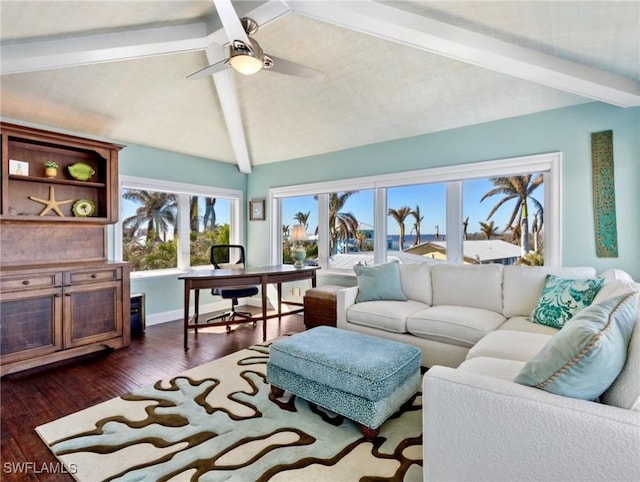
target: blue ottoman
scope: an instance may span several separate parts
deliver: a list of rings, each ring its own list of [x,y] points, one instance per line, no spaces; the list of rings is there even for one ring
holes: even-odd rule
[[[270,348],[270,355],[267,367],[267,379],[275,396],[281,396],[284,390],[359,423],[363,433],[369,440],[377,436],[380,425],[395,412],[419,390],[421,377],[420,371],[421,353],[418,348],[406,344],[326,326],[321,326],[274,342]]]

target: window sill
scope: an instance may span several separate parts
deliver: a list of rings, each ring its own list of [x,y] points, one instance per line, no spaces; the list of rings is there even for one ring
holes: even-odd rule
[[[176,277],[185,272],[186,271],[176,268],[166,269],[133,272],[130,274],[131,279],[150,279],[161,278]]]

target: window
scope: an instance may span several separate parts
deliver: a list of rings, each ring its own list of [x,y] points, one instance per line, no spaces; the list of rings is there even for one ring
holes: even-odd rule
[[[373,190],[351,190],[339,192],[333,192],[326,195],[328,204],[328,217],[327,230],[323,233],[328,239],[328,268],[333,269],[351,269],[355,263],[365,263],[373,261],[374,246],[373,233]]]
[[[377,264],[398,256],[404,262],[425,262],[426,258],[445,259],[449,262],[482,262],[484,258],[465,246],[465,237],[481,238],[480,218],[489,214],[491,208],[501,200],[490,196],[481,202],[477,193],[484,189],[490,190],[494,179],[509,177],[529,177],[530,182],[536,179],[537,187],[530,192],[535,201],[529,198],[528,209],[531,245],[544,250],[544,265],[559,266],[561,261],[560,189],[561,185],[560,153],[546,154],[377,176],[270,189],[270,201],[273,209],[272,240],[275,246],[282,246],[283,207],[296,198],[312,197],[317,200],[318,230],[316,263],[324,269],[350,271],[354,263]],[[351,232],[332,235],[332,207],[335,197],[350,192],[362,194],[362,203],[355,193],[351,195],[340,211],[351,212],[358,222],[358,230],[354,235],[352,227],[342,229]],[[505,201],[492,217],[496,226],[506,215],[508,220],[515,207]],[[278,262],[282,255],[282,249],[274,250],[272,245],[272,262]],[[401,222],[404,226],[403,252],[399,250]],[[338,259],[346,257],[351,261],[336,263]],[[486,210],[486,214],[478,210],[478,206]],[[541,225],[544,208],[544,229]],[[421,237],[416,244],[418,232]]]
[[[116,257],[130,263],[132,273],[159,273],[163,270],[183,269],[209,264],[209,252],[211,244],[222,244],[241,241],[240,209],[242,194],[238,191],[128,177],[121,177],[121,212],[120,221],[116,226],[116,238],[123,241],[116,247]]]
[[[544,265],[543,223],[544,219],[544,175],[540,173],[531,173],[525,175],[503,176],[463,181],[463,230],[464,262],[479,264],[491,263],[512,264],[517,262],[529,265]]]
[[[279,261],[284,264],[294,264],[294,260],[293,251],[296,243],[302,244],[306,251],[305,264],[317,264],[318,248],[318,202],[316,197],[312,196],[295,196],[282,199],[282,244],[281,257]],[[294,226],[302,224],[307,240],[297,241],[292,238]]]
[[[399,251],[414,256],[425,256],[434,259],[446,259],[446,254],[439,246],[446,241],[446,183],[436,183],[413,185],[397,187],[387,189],[387,260],[397,258]]]

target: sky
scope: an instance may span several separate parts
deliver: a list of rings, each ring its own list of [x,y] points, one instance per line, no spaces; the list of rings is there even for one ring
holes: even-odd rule
[[[446,183],[435,183],[391,188],[387,188],[387,208],[398,209],[406,205],[413,210],[417,204],[424,219],[421,223],[421,234],[434,234],[438,225],[440,234],[446,234]],[[463,181],[463,218],[469,217],[468,233],[480,232],[480,221],[487,222],[487,214],[501,198],[500,194],[479,202],[484,194],[493,188],[493,184],[487,179]],[[297,224],[293,217],[297,212],[310,213],[308,232],[313,233],[317,225],[317,203],[312,195],[302,197],[283,199],[283,224],[291,226]],[[358,192],[350,197],[342,211],[352,213],[362,223],[373,226],[373,190]],[[504,204],[492,217],[499,233],[503,231],[515,205],[515,200]],[[399,224],[392,218],[387,216],[387,233],[391,235],[399,235]],[[532,196],[544,205],[543,187],[539,186]],[[409,235],[415,219],[410,216],[405,222],[406,235]],[[531,224],[533,218],[534,210],[530,204],[529,211]]]

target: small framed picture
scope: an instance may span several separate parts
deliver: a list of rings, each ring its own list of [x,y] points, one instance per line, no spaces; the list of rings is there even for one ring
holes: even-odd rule
[[[265,220],[265,202],[263,198],[259,200],[253,200],[249,201],[249,219],[253,221],[254,220]]]
[[[29,174],[29,163],[22,161],[10,159],[9,164],[9,174],[28,176]]]

